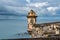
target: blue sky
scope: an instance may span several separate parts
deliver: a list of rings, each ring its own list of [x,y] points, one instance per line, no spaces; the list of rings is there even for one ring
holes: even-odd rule
[[[52,18],[53,20],[53,16],[55,19],[55,16],[58,20],[60,17],[60,0],[0,0],[0,19],[7,19],[5,18],[11,19],[18,18],[18,20],[20,16],[21,17],[25,17],[30,10],[33,9],[36,13],[38,16],[43,18],[46,19],[46,18],[43,17],[49,17],[48,20],[50,18],[51,19]],[[39,19],[39,18],[38,17],[38,19]],[[19,17],[18,17],[18,16],[19,16]]]

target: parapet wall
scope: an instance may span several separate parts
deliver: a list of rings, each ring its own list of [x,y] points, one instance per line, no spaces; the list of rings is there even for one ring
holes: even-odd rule
[[[54,38],[50,37],[52,38],[48,37],[50,38],[26,38],[14,39],[10,39],[13,40],[60,40],[60,37],[52,37]],[[9,38],[8,40],[10,40]]]

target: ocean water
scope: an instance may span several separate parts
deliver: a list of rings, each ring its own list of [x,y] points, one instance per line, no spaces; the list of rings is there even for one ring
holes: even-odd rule
[[[22,34],[26,32],[27,32],[27,22],[19,19],[0,19],[0,39],[4,39],[8,38],[6,39],[11,38],[24,38],[24,36],[22,37],[23,36],[18,36],[19,33],[20,34],[21,33]],[[26,35],[25,37],[27,37]],[[17,35],[16,35],[16,34],[17,34]]]
[[[0,39],[6,39],[19,38],[30,38],[32,37],[28,34],[27,29],[27,18],[25,17],[19,17],[19,19],[0,19]],[[45,18],[38,17],[37,19],[37,23],[43,23],[51,21],[58,21],[60,20],[59,18],[54,18],[56,19],[52,18],[44,17]],[[52,19],[53,20],[51,20],[51,19]]]

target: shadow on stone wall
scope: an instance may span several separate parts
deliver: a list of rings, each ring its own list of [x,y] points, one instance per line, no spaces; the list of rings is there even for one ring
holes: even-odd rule
[[[50,37],[48,38],[26,38],[14,39],[6,39],[9,40],[60,40],[60,37],[55,37],[57,38],[53,37],[54,38]]]

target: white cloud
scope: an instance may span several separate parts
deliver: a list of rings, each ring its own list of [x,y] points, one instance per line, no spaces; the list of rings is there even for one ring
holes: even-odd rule
[[[42,7],[50,5],[47,3],[49,2],[43,2],[41,3],[33,3],[27,4],[27,6],[34,7]]]
[[[59,8],[57,7],[48,7],[48,9],[47,7],[48,11],[53,12],[57,10]]]
[[[1,3],[6,4],[15,4],[15,1],[13,0],[0,0]]]
[[[26,2],[30,3],[30,0],[26,0]]]
[[[49,7],[47,8],[48,12],[52,13],[52,15],[56,15],[56,10],[60,9],[58,8],[60,7]]]
[[[9,11],[9,12],[14,12],[14,13],[16,12],[16,13],[23,13],[23,12],[26,13],[26,11],[28,11],[29,10],[29,7],[23,6],[22,5],[20,6],[19,5],[22,3],[19,4],[19,2],[17,0],[0,0],[0,3],[1,4],[0,7],[3,5],[4,8],[6,9],[6,11]],[[21,6],[22,6],[22,7]]]
[[[9,6],[5,6],[5,7],[8,11],[20,13],[25,13],[31,9],[28,7],[21,7]]]
[[[0,0],[0,2],[3,5],[4,4],[4,6],[7,9],[7,11],[10,11],[11,12],[23,13],[24,12],[24,14],[27,12],[28,13],[30,9],[32,9],[37,12],[36,13],[38,13],[38,15],[45,14],[48,13],[48,11],[49,11],[49,13],[52,13],[54,15],[56,14],[55,11],[58,9],[58,7],[51,7],[50,3],[47,2],[38,2],[38,1],[37,2],[33,2],[33,1],[31,2],[31,0],[18,1],[18,0]],[[24,4],[23,6],[22,4]],[[50,7],[48,7],[49,5]],[[24,2],[27,2],[27,3]],[[7,4],[5,5],[5,4]],[[46,9],[47,8],[47,10]],[[47,11],[47,10],[49,10]],[[34,1],[35,1],[35,0]],[[39,0],[40,1],[40,0]],[[23,2],[23,3],[22,3]],[[28,3],[28,4],[27,4]],[[1,6],[1,5],[0,5]],[[27,5],[27,6],[26,6]],[[47,7],[48,7],[48,8]]]

